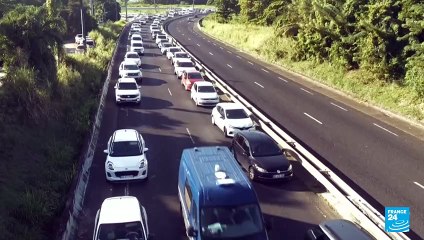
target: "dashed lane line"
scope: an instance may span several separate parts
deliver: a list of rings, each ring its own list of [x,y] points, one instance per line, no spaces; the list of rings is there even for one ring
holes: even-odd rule
[[[322,125],[323,123],[312,116],[305,112],[304,111],[304,115],[305,115],[311,119]]]
[[[398,137],[399,136],[395,133],[379,125],[375,123],[373,123],[373,125],[391,134]]]
[[[344,111],[349,111],[347,109],[340,106],[332,102],[330,102],[330,104],[338,108],[343,110]]]

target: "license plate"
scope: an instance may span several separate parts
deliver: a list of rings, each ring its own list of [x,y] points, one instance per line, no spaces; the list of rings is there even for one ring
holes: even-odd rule
[[[133,178],[133,176],[131,175],[123,175],[125,176],[121,176],[121,178],[128,179],[129,178]]]
[[[286,176],[283,174],[279,174],[277,175],[273,175],[273,178],[283,178]]]

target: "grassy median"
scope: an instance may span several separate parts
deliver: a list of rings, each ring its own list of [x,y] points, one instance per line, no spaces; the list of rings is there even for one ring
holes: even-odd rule
[[[313,61],[292,61],[290,57],[294,44],[291,39],[283,37],[277,37],[273,27],[247,25],[233,21],[229,23],[218,23],[214,15],[210,15],[203,20],[203,24],[202,31],[224,42],[232,45],[262,60],[305,75],[330,87],[340,90],[353,97],[361,101],[369,103],[414,120],[424,123],[424,99],[419,97],[414,90],[409,87],[395,83],[388,83],[385,81],[376,81],[374,77],[371,73],[359,70],[355,71],[346,71],[343,68],[328,62],[320,63]]]
[[[86,138],[90,132],[93,121],[93,117],[98,105],[101,88],[106,76],[108,63],[111,58],[117,38],[125,23],[108,23],[96,30],[91,32],[90,36],[96,41],[96,48],[90,49],[86,55],[65,55],[58,63],[58,82],[57,91],[52,99],[43,92],[31,93],[35,102],[30,106],[35,106],[41,110],[31,112],[44,113],[48,116],[37,116],[38,122],[26,122],[12,116],[16,110],[2,106],[0,113],[2,120],[0,127],[0,160],[2,164],[0,171],[0,230],[2,234],[2,239],[26,239],[37,240],[54,239],[57,229],[57,219],[62,213],[71,183],[77,172],[78,161]],[[9,94],[31,87],[34,70],[22,68],[9,75],[1,88],[3,92],[1,96],[3,102],[14,100]]]

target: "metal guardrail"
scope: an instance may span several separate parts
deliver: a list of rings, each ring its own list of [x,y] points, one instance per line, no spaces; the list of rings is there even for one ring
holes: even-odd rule
[[[323,196],[336,210],[343,218],[351,220],[358,223],[378,240],[389,239],[410,240],[404,233],[390,233],[384,231],[384,217],[363,198],[326,166],[300,144],[278,126],[263,113],[242,96],[238,92],[228,85],[218,76],[171,36],[167,30],[167,27],[170,21],[189,16],[181,16],[165,22],[162,27],[162,31],[165,32],[175,45],[180,47],[190,55],[197,68],[222,91],[230,96],[233,101],[242,104],[252,114],[257,118],[262,129],[268,134],[284,148],[292,151],[298,155],[300,164],[327,189],[329,196],[324,194]]]

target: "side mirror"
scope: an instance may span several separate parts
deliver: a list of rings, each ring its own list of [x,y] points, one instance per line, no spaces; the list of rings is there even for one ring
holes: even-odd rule
[[[197,231],[195,230],[194,229],[192,226],[189,226],[187,230],[187,235],[190,237],[196,237],[197,235]]]
[[[104,153],[108,154],[109,153],[107,148],[106,150],[105,148]]]
[[[114,89],[117,89],[117,86],[115,84]]]
[[[141,89],[141,86],[137,86],[138,89]]]
[[[269,221],[265,221],[265,227],[267,231],[268,231],[272,230],[272,225]]]
[[[145,147],[144,150],[144,152],[146,152],[150,149],[146,147]]]

